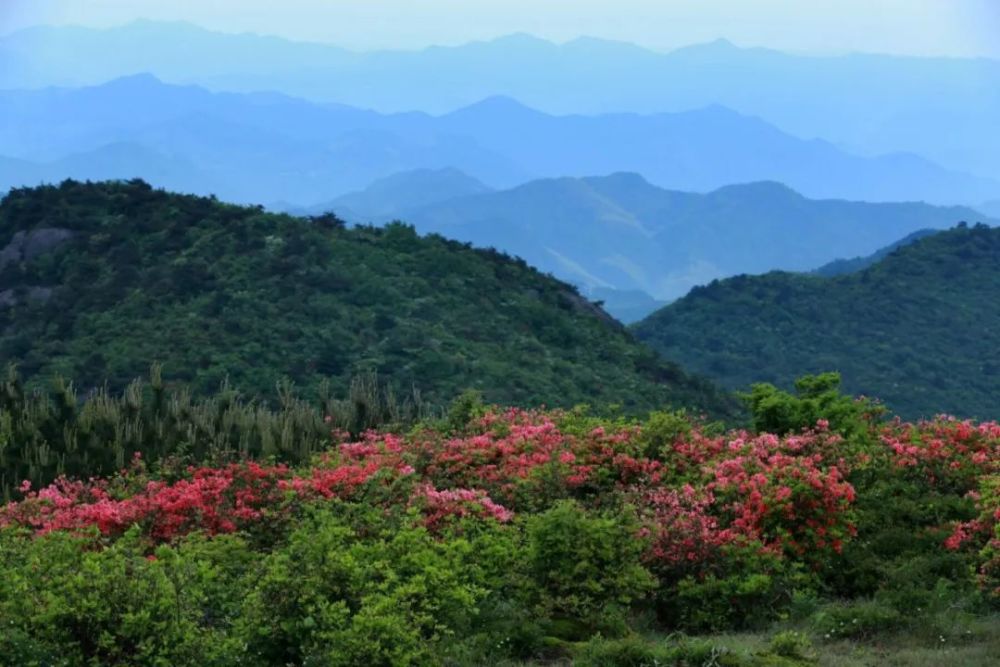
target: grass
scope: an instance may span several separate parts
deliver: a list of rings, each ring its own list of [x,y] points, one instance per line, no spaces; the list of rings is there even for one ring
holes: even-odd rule
[[[800,629],[812,643],[812,662],[803,662],[821,667],[995,667],[1000,664],[1000,613],[961,622],[962,634],[952,633],[947,637],[938,633],[929,633],[927,629],[883,634],[867,640],[825,640],[822,635]],[[712,643],[729,648],[733,652],[748,656],[767,654],[775,631],[763,633],[723,634],[706,637]]]
[[[865,640],[826,640],[824,636],[799,626],[790,630],[786,623],[765,632],[715,634],[693,638],[692,641],[726,649],[736,660],[731,663],[727,661],[686,662],[684,667],[712,667],[716,665],[736,664],[752,667],[995,667],[1000,664],[1000,613],[961,621],[963,632],[957,637],[932,636],[927,627],[918,630],[887,633]],[[797,631],[806,641],[804,650],[780,656],[775,651],[775,637]],[[503,661],[495,663],[493,667],[571,667],[575,662],[569,658],[520,663]],[[676,637],[652,636],[647,638],[650,645],[677,644]],[[664,663],[627,663],[636,667],[667,667]]]

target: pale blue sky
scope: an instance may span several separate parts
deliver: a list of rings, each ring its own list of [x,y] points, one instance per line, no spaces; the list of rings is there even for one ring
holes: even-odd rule
[[[629,41],[660,50],[725,37],[743,46],[767,46],[790,51],[828,53],[855,51],[925,55],[983,55],[1000,58],[1000,0],[0,0],[0,33],[39,23],[111,26],[139,18],[186,21],[229,32],[248,31],[337,44],[357,49],[422,47],[431,44],[454,44],[521,31],[558,41],[586,35]]]

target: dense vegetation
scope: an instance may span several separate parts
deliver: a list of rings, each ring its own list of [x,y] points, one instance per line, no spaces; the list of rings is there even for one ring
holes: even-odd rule
[[[18,500],[0,509],[0,663],[23,665],[508,665],[535,659],[590,666],[703,665],[790,667],[811,664],[816,652],[846,639],[861,643],[907,636],[937,664],[988,665],[997,652],[996,607],[1000,597],[1000,424],[941,419],[913,424],[884,420],[877,405],[840,395],[835,374],[800,381],[796,396],[759,384],[749,397],[753,431],[728,431],[677,412],[657,412],[642,420],[595,417],[585,410],[543,411],[485,407],[467,394],[441,418],[425,419],[404,433],[382,430],[353,437],[336,427],[310,463],[291,467],[269,461],[206,465],[136,459],[114,476],[83,481],[63,479],[43,488],[24,482]],[[750,650],[682,634],[764,628],[771,640]]]
[[[333,216],[303,219],[155,190],[141,181],[86,184],[68,181],[61,185],[11,191],[0,207],[0,360],[19,362],[23,374],[36,380],[61,376],[76,379],[86,391],[105,382],[117,392],[159,360],[166,380],[183,380],[199,394],[214,392],[226,378],[251,397],[276,397],[276,382],[287,377],[311,392],[327,377],[334,388],[346,389],[352,376],[376,370],[402,393],[420,392],[427,401],[449,400],[467,387],[481,390],[489,400],[510,404],[568,406],[580,402],[619,403],[630,409],[647,409],[670,403],[725,413],[732,404],[707,382],[694,379],[633,340],[632,336],[570,287],[496,251],[479,250],[435,236],[420,237],[408,226],[346,228]]]
[[[633,328],[637,336],[671,359],[734,388],[745,388],[754,382],[765,381],[788,387],[799,374],[839,369],[849,392],[882,398],[893,412],[910,418],[928,417],[941,412],[984,418],[1000,415],[1000,254],[1000,227],[962,226],[913,242],[860,272],[829,278],[776,272],[760,276],[741,276],[711,283],[657,312]]]

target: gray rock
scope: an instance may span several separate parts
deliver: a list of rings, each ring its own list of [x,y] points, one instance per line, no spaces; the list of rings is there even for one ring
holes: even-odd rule
[[[25,298],[26,301],[47,301],[52,295],[53,289],[49,287],[35,286],[31,286],[26,289]],[[18,298],[15,289],[7,289],[0,292],[0,309],[12,307],[18,303]]]
[[[10,242],[0,252],[0,270],[13,262],[27,261],[59,245],[74,236],[74,232],[70,230],[61,228],[39,228],[28,232],[20,231],[16,232]]]

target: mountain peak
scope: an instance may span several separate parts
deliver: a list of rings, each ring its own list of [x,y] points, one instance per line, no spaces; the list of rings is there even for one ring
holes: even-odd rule
[[[551,47],[555,45],[549,41],[526,32],[517,32],[499,36],[485,43],[496,46],[515,47]]]
[[[738,46],[726,38],[719,38],[712,41],[684,46],[676,49],[670,55],[707,56],[726,56],[738,53],[743,50]]]
[[[111,80],[99,86],[104,88],[113,87],[136,89],[141,89],[153,87],[159,87],[165,85],[158,77],[151,73],[147,72],[141,72],[123,76]]]
[[[805,199],[800,193],[783,183],[771,180],[757,181],[723,186],[711,192],[709,196],[718,197],[735,196],[759,198],[764,197],[780,197],[800,199]]]
[[[608,183],[618,185],[634,187],[655,187],[640,173],[628,171],[619,171],[603,176],[591,177],[583,179],[586,181]]]
[[[537,115],[541,113],[523,104],[512,97],[504,95],[492,95],[470,105],[457,109],[447,116],[464,115],[509,115],[513,114],[526,115]]]

